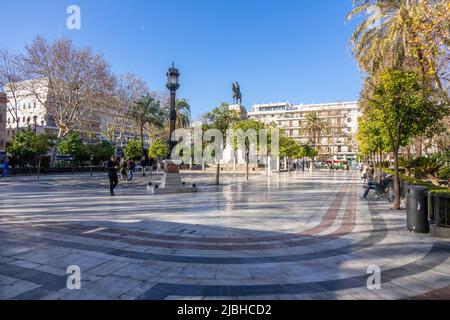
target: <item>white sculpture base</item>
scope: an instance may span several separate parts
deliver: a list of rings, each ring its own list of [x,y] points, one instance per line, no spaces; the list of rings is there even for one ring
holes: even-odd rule
[[[153,194],[165,194],[188,193],[194,193],[198,192],[196,185],[188,185],[183,182],[179,173],[178,167],[179,163],[167,159],[164,163],[164,172],[161,183],[153,185],[149,184],[146,189]]]

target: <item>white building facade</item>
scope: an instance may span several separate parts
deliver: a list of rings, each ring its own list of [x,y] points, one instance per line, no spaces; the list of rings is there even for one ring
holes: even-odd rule
[[[15,87],[13,88],[4,87],[8,99],[6,119],[6,141],[10,141],[17,130],[26,129],[34,130],[37,133],[47,133],[55,136],[59,133],[59,128],[55,121],[53,115],[47,111],[52,109],[47,86],[35,83],[31,86],[29,80],[24,82],[11,84]],[[119,115],[110,110],[106,112],[107,109],[99,109],[92,112],[86,113],[79,123],[76,129],[82,136],[90,136],[96,140],[112,140],[120,146],[126,143],[134,137],[132,133],[133,125],[131,121],[125,119],[124,115]],[[29,89],[33,87],[37,87],[36,93]],[[39,99],[35,96],[39,94]]]
[[[8,98],[7,111],[7,141],[11,140],[15,131],[22,129],[28,129],[33,130],[38,133],[53,133],[57,134],[58,129],[52,116],[48,114],[45,105],[47,102],[48,89],[44,87],[39,88],[38,95],[39,93],[39,99],[28,89],[30,85],[28,81],[26,81],[19,83],[9,84],[4,88]],[[10,88],[7,86],[14,86],[14,88]]]
[[[352,161],[357,161],[358,148],[355,138],[358,128],[358,119],[360,112],[358,102],[345,102],[302,105],[296,105],[286,102],[281,103],[259,104],[254,106],[252,111],[247,114],[249,118],[269,124],[275,125],[288,136],[292,137],[303,144],[314,144],[319,151],[319,160],[324,161],[337,161],[341,160]],[[315,142],[313,135],[306,130],[307,119],[308,115],[314,113],[326,124],[327,132],[322,132],[316,135]]]

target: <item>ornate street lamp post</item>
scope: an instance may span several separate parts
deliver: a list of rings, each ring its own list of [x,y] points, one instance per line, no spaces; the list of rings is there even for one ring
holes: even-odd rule
[[[169,121],[170,119],[169,126],[170,131],[169,134],[169,160],[171,157],[172,151],[176,144],[172,141],[172,135],[175,130],[177,114],[176,109],[176,91],[180,88],[179,79],[180,75],[179,70],[174,67],[174,62],[167,72],[167,87],[170,92],[170,108]]]
[[[173,62],[167,73],[167,87],[170,92],[170,113],[169,118],[170,122],[169,127],[170,134],[169,139],[169,154],[168,159],[164,161],[164,173],[160,184],[153,185],[151,182],[146,188],[153,194],[187,193],[197,192],[197,187],[195,183],[190,186],[188,186],[181,178],[179,166],[182,161],[171,159],[172,151],[177,143],[172,141],[172,135],[176,128],[176,121],[177,117],[176,106],[176,92],[180,86],[179,81],[180,73],[175,67]]]

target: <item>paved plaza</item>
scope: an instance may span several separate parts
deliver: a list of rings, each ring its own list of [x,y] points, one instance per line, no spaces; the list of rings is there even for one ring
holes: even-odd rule
[[[450,297],[450,242],[407,232],[405,211],[394,211],[383,201],[369,203],[358,198],[364,190],[356,172],[331,172],[299,173],[269,176],[253,175],[248,183],[243,177],[224,176],[222,187],[213,186],[214,176],[201,174],[185,175],[186,181],[199,184],[199,194],[150,195],[145,188],[146,181],[140,176],[136,181],[118,186],[116,197],[110,197],[105,177],[71,176],[44,177],[39,183],[28,177],[0,179],[0,299],[258,299],[418,299]],[[81,290],[68,290],[66,270],[71,264],[81,268]],[[371,265],[381,268],[381,290],[367,289],[368,269]]]

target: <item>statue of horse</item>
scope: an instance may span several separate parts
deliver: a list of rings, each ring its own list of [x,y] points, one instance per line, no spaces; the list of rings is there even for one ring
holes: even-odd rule
[[[234,103],[237,104],[241,105],[242,103],[242,94],[240,88],[240,86],[238,82],[236,82],[232,84],[233,100]]]

